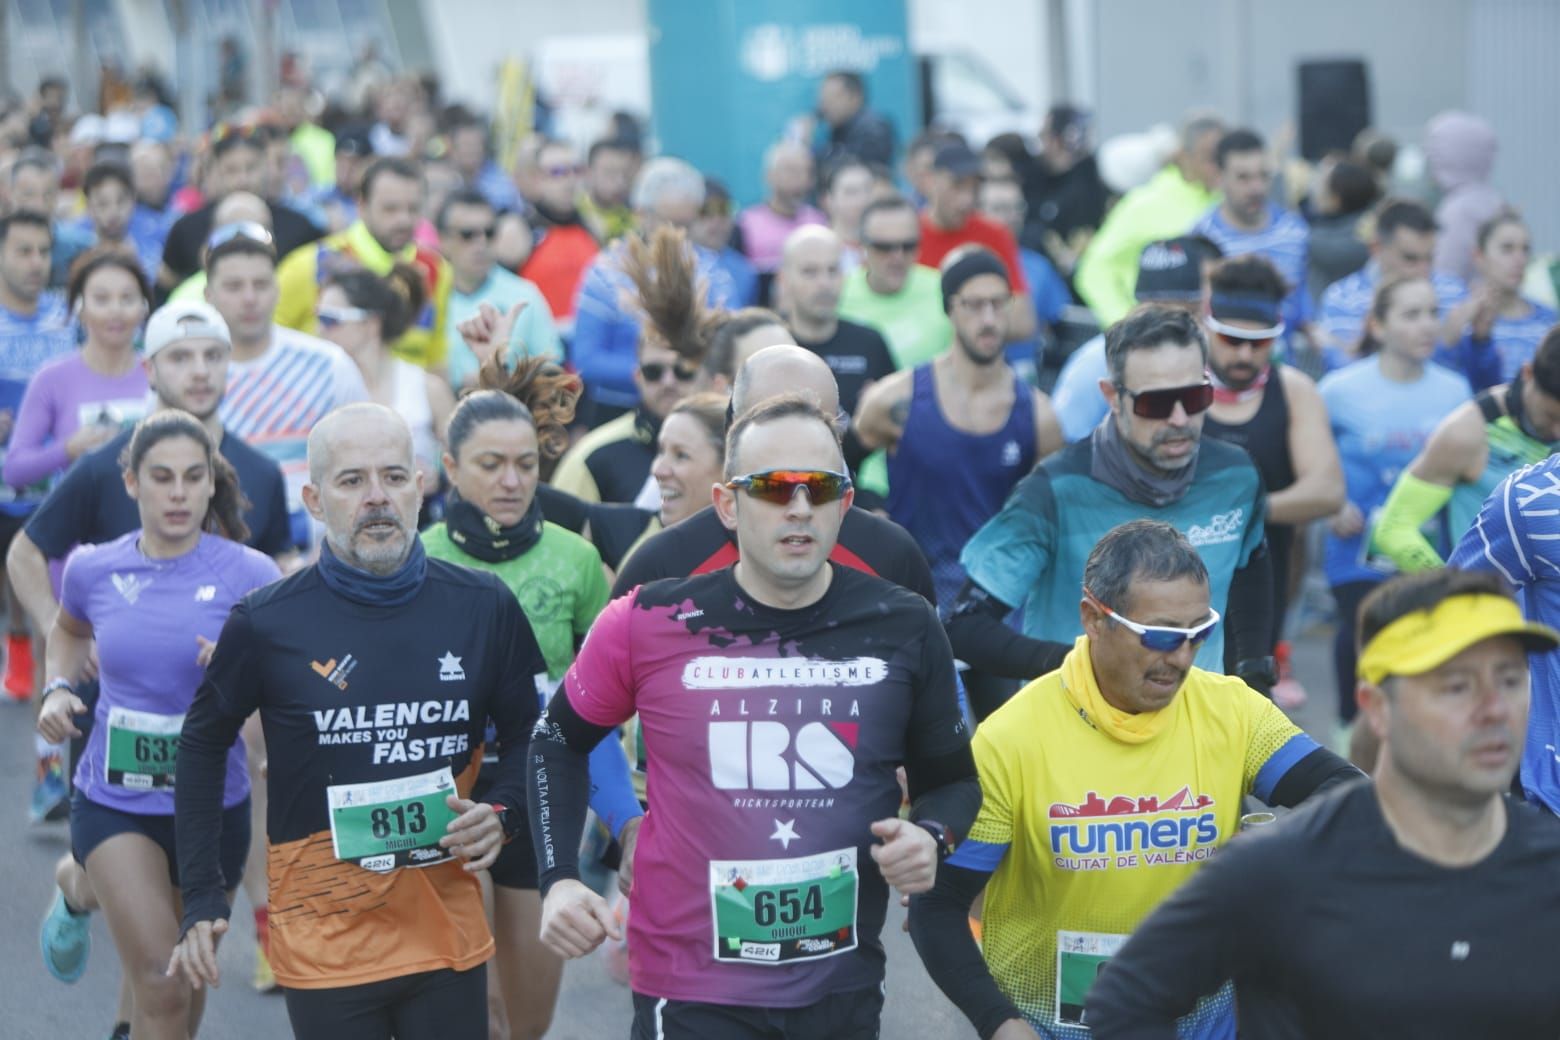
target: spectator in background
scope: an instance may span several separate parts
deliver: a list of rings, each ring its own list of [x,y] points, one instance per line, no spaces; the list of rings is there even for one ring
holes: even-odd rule
[[[225,196],[214,210],[214,230],[203,252],[203,268],[183,282],[168,295],[168,301],[186,301],[203,299],[208,277],[204,259],[211,249],[210,242],[234,233],[233,225],[246,225],[246,233],[275,246],[269,207],[257,196],[247,192],[237,192]],[[231,326],[233,321],[224,316]],[[266,320],[270,321],[269,310]]]
[[[261,196],[271,209],[276,246],[280,255],[284,255],[320,238],[323,231],[306,216],[266,191],[265,149],[267,137],[253,127],[223,124],[213,129],[211,135],[208,198],[202,207],[179,218],[169,231],[164,247],[157,286],[164,295],[201,268],[201,249],[212,231],[214,207],[221,198],[233,192],[246,191]]]
[[[746,307],[756,305],[760,295],[760,275],[752,262],[733,244],[735,225],[730,194],[723,183],[713,178],[705,177],[705,200],[699,215],[691,226],[689,236],[693,243],[717,254],[719,264],[731,280],[735,293],[734,306]]]
[[[1370,169],[1348,158],[1324,158],[1318,166],[1304,210],[1310,226],[1307,285],[1313,303],[1318,306],[1327,286],[1359,270],[1369,261],[1370,253],[1360,229],[1361,219],[1379,198],[1378,184]]]
[[[580,207],[598,240],[604,244],[616,240],[634,228],[635,214],[630,204],[630,191],[638,175],[643,156],[637,142],[616,138],[606,138],[593,143],[588,150],[585,180],[586,191]]]
[[[928,129],[915,137],[907,147],[902,166],[903,179],[908,186],[907,196],[917,209],[923,208],[930,194],[930,182],[936,153],[942,145],[949,143],[964,143],[962,136],[942,130]]]
[[[135,349],[137,336],[151,308],[148,280],[134,257],[107,249],[86,254],[73,272],[67,299],[84,333],[80,350],[45,364],[30,382],[22,399],[2,472],[6,483],[21,488],[64,471],[75,459],[113,438],[123,427],[140,419],[146,407],[147,378]]]
[[[898,368],[909,368],[925,363],[949,347],[953,329],[943,308],[938,272],[915,261],[920,248],[920,221],[914,208],[904,197],[894,196],[869,203],[863,212],[861,226],[863,265],[845,278],[839,311],[841,317],[876,329],[887,340]]]
[[[580,171],[577,153],[567,142],[545,138],[532,150],[524,150],[517,172],[525,202],[528,206],[532,248],[518,268],[519,274],[539,287],[555,322],[564,329],[573,327],[575,299],[586,270],[600,249],[580,210]]]
[[[46,76],[40,80],[37,92],[32,102],[33,115],[29,123],[28,130],[30,140],[39,147],[49,148],[64,122],[65,108],[69,93],[69,84],[63,76]]]
[[[1218,247],[1204,237],[1184,236],[1147,245],[1140,258],[1134,298],[1140,303],[1153,303],[1197,314],[1203,310],[1209,266],[1221,257]],[[1106,352],[1106,332],[1102,332],[1074,350],[1059,374],[1052,390],[1052,402],[1066,440],[1071,443],[1088,437],[1110,410],[1100,384],[1110,376]]]
[[[1358,132],[1352,144],[1351,153],[1355,161],[1369,170],[1377,183],[1379,195],[1391,194],[1394,183],[1394,174],[1398,153],[1398,146],[1395,140],[1376,128],[1367,127]]]
[[[1484,118],[1461,111],[1446,111],[1431,119],[1426,127],[1425,153],[1430,175],[1442,198],[1435,212],[1439,233],[1433,257],[1433,270],[1467,282],[1474,274],[1474,248],[1478,229],[1506,206],[1502,195],[1489,183],[1498,146],[1494,129]]]
[[[13,212],[24,211],[38,213],[50,221],[52,244],[49,288],[64,288],[68,281],[71,263],[90,245],[90,236],[84,228],[58,218],[58,200],[61,170],[60,161],[44,148],[26,148],[16,159],[10,170],[9,193]]]
[[[848,274],[861,264],[860,230],[862,212],[871,199],[875,177],[872,167],[858,160],[847,159],[823,170],[821,205],[828,218],[829,226],[842,244],[842,270]]]
[[[640,400],[641,385],[637,376],[641,321],[631,302],[635,288],[625,266],[626,250],[620,243],[600,253],[587,269],[576,300],[576,324],[569,358],[586,384],[582,418],[594,427],[632,410]],[[651,237],[663,226],[682,231],[680,248],[690,249],[696,269],[691,283],[706,285],[706,302],[716,310],[731,307],[736,289],[720,266],[715,252],[687,242],[685,236],[704,204],[704,176],[683,160],[663,156],[647,162],[634,183],[633,202],[640,234]]]
[[[1015,303],[1014,312],[1007,323],[1007,333],[1015,340],[1022,341],[1034,335],[1037,322],[1028,298],[1029,287],[1019,260],[1016,238],[1007,229],[977,214],[976,207],[981,167],[980,159],[964,144],[952,142],[940,146],[934,157],[926,204],[920,215],[920,246],[917,261],[929,267],[938,267],[949,254],[962,245],[981,245],[997,255],[1007,269]]]
[[[376,94],[373,107],[376,120],[369,129],[375,155],[396,157],[421,156],[422,152],[414,151],[411,145],[414,109],[422,102],[416,81],[403,77],[391,81]]]
[[[384,158],[375,160],[364,173],[359,192],[360,219],[343,231],[284,256],[277,273],[282,295],[275,320],[285,326],[313,334],[318,327],[315,310],[322,282],[338,271],[361,267],[384,278],[398,262],[410,265],[423,276],[422,306],[405,319],[385,323],[400,330],[389,342],[399,357],[435,373],[443,368],[447,347],[447,311],[453,276],[448,262],[435,251],[416,243],[412,237],[421,217],[426,191],[421,169],[406,159]],[[278,231],[278,251],[282,247]]]
[[[398,261],[384,277],[359,267],[328,274],[319,294],[317,312],[321,336],[344,350],[358,367],[370,401],[392,408],[410,427],[413,452],[422,476],[422,489],[425,500],[439,493],[440,465],[446,424],[456,402],[445,380],[394,355],[391,345],[401,338],[424,305],[425,280],[421,270]]]
[[[520,193],[513,179],[501,169],[491,156],[488,139],[488,129],[480,119],[468,113],[463,113],[446,131],[447,155],[451,164],[460,175],[465,187],[478,191],[489,201],[495,211],[518,209],[523,205]]]
[[[371,141],[365,126],[344,127],[335,134],[333,176],[327,183],[312,190],[299,200],[298,208],[307,214],[311,220],[331,234],[341,231],[356,221],[358,216],[357,199],[363,173],[373,157]]]
[[[457,392],[477,385],[478,370],[488,359],[474,355],[457,330],[460,323],[475,316],[483,303],[490,304],[502,314],[521,307],[505,349],[506,367],[517,357],[539,356],[562,360],[562,350],[544,296],[535,284],[499,267],[493,259],[492,244],[496,231],[496,207],[479,191],[466,187],[447,197],[437,219],[442,254],[448,259],[454,276],[449,300],[447,372],[450,384]]]
[[[1221,136],[1215,151],[1222,200],[1199,219],[1190,232],[1207,238],[1219,246],[1225,258],[1254,253],[1269,259],[1290,288],[1281,316],[1291,336],[1301,332],[1310,321],[1312,309],[1307,285],[1309,228],[1298,214],[1280,208],[1269,200],[1273,177],[1272,162],[1263,139],[1251,130],[1235,129]]]
[[[165,240],[168,231],[182,212],[172,205],[171,190],[175,172],[175,157],[166,143],[157,140],[143,139],[136,142],[129,151],[129,165],[132,177],[137,209],[157,219],[161,236]]]
[[[1558,318],[1555,311],[1520,295],[1531,253],[1531,235],[1520,214],[1510,208],[1497,213],[1477,230],[1473,264],[1479,279],[1466,301],[1450,312],[1445,325],[1452,335],[1462,334],[1456,346],[1436,359],[1467,376],[1476,391],[1497,383],[1511,383],[1526,364],[1532,360],[1540,342]]]
[[[837,70],[828,74],[820,85],[817,100],[817,114],[827,129],[827,139],[817,151],[818,166],[825,168],[848,157],[892,167],[895,150],[895,130],[885,116],[867,107],[868,100],[864,80],[858,72],[847,70]]]
[[[132,176],[128,167],[116,163],[100,162],[89,169],[83,183],[85,215],[77,224],[91,235],[93,247],[122,250],[136,258],[149,278],[155,278],[159,268],[166,229],[161,220],[150,211],[138,206]]]
[[[814,170],[812,157],[805,147],[795,142],[781,141],[770,146],[764,157],[765,180],[769,193],[765,200],[743,210],[738,219],[743,250],[761,277],[760,298],[767,299],[768,284],[779,266],[783,244],[791,232],[804,225],[828,223],[824,214],[806,202],[814,187]]]
[[[1071,293],[1050,262],[1039,252],[1021,245],[1018,249],[1021,268],[1029,287],[1029,297],[1039,326],[1050,327],[1059,320],[1072,299]],[[1005,228],[1017,238],[1024,227],[1027,208],[1022,190],[1017,179],[984,180],[979,189],[979,212],[989,220]],[[1043,361],[1040,336],[1033,335],[1007,345],[1006,360],[1031,385],[1037,384],[1040,365]]]
[[[1129,191],[1110,212],[1079,261],[1074,286],[1103,328],[1112,325],[1131,309],[1138,257],[1151,242],[1182,234],[1216,202],[1219,179],[1216,151],[1225,126],[1213,116],[1196,116],[1185,122],[1180,133],[1178,150],[1170,162],[1142,186]]]
[[[797,228],[786,241],[776,285],[777,308],[784,317],[797,344],[820,356],[829,366],[838,384],[840,406],[846,416],[854,415],[860,396],[867,386],[894,373],[896,367],[886,342],[877,330],[838,317],[843,279],[841,268],[842,248],[837,236],[828,228],[810,227]]]
[[[286,132],[290,150],[303,164],[310,189],[328,188],[336,177],[333,157],[336,153],[337,145],[333,134],[313,121],[310,110],[311,93],[301,85],[283,83],[275,93],[271,110],[281,129]]]
[[[1321,338],[1330,369],[1347,363],[1356,356],[1377,287],[1387,281],[1407,277],[1429,277],[1434,288],[1440,315],[1447,315],[1469,296],[1466,284],[1455,277],[1431,270],[1438,226],[1429,211],[1420,203],[1403,199],[1386,199],[1378,208],[1370,262],[1358,271],[1327,287],[1314,330]]]
[[[1031,179],[1023,182],[1028,211],[1023,244],[1044,252],[1062,276],[1070,280],[1078,258],[1105,216],[1109,193],[1101,177],[1092,148],[1089,113],[1069,104],[1057,104],[1048,111],[1040,133],[1040,153],[1031,167]]]
[[[75,326],[62,295],[49,289],[51,229],[46,216],[25,209],[0,218],[0,446],[10,440],[18,409],[30,381],[45,364],[71,353],[75,345]],[[27,699],[34,690],[34,659],[22,610],[12,607],[9,613],[4,689],[13,699]],[[48,484],[40,481],[24,488],[0,487],[0,557],[27,517],[46,496]]]

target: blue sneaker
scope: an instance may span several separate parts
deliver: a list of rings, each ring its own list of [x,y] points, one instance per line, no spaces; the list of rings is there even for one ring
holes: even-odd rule
[[[66,818],[69,810],[69,791],[65,781],[62,756],[56,753],[39,760],[38,775],[33,790],[29,812],[32,823],[57,822]]]
[[[43,923],[40,934],[40,945],[46,969],[59,981],[69,984],[78,981],[85,971],[91,944],[89,913],[75,914],[68,909],[62,892],[57,889],[55,899]]]

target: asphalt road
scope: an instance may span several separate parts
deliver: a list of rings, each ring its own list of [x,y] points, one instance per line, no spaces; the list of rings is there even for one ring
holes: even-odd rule
[[[38,927],[52,897],[53,862],[69,848],[65,825],[28,826],[26,808],[33,772],[32,709],[0,700],[0,819],[11,837],[0,846],[0,966],[0,1038],[11,1040],[93,1040],[107,1036],[112,1024],[119,980],[118,964],[109,933],[99,914],[93,925],[93,951],[85,976],[73,987],[57,983],[41,966]],[[888,996],[882,1036],[915,1040],[965,1040],[975,1033],[929,979],[901,926],[903,911],[893,905],[884,934],[888,950]],[[225,984],[211,995],[200,1036],[209,1040],[244,1040],[290,1036],[281,995],[257,993],[249,987],[254,933],[247,908],[241,896],[232,934],[220,953]],[[627,1036],[631,1013],[629,992],[610,978],[597,956],[568,965],[551,1040],[593,1040]],[[1324,632],[1303,639],[1296,648],[1296,670],[1312,692],[1308,703],[1296,713],[1297,722],[1324,740],[1330,739],[1330,676]]]

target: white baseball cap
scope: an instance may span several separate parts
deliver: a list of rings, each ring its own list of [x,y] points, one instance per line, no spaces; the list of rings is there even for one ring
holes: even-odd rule
[[[167,303],[151,315],[145,330],[143,353],[149,359],[166,347],[178,342],[195,339],[213,339],[231,347],[231,337],[228,325],[216,309],[201,300]]]

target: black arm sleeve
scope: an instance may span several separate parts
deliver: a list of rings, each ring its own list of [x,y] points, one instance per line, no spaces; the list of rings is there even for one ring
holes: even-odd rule
[[[493,781],[485,796],[487,801],[508,807],[518,807],[527,803],[530,780],[525,751],[538,718],[538,705],[534,676],[546,672],[546,665],[528,620],[514,595],[500,589],[493,615],[495,619],[492,637],[501,649],[502,664],[498,670],[499,684],[488,702],[488,714],[495,726],[498,744],[498,762],[493,768]],[[518,813],[505,813],[506,829],[519,826]]]
[[[1015,632],[1003,620],[1015,608],[999,600],[975,582],[968,580],[955,598],[946,627],[956,657],[978,670],[1003,677],[1029,680],[1057,669],[1071,647],[1067,644],[1034,639]]]
[[[1238,972],[1260,972],[1260,936],[1285,934],[1282,907],[1272,899],[1272,892],[1286,890],[1285,860],[1295,860],[1295,848],[1285,840],[1241,840],[1232,841],[1141,924],[1092,985],[1087,998],[1087,1019],[1095,1040],[1175,1040],[1177,1019],[1190,1012],[1201,997],[1212,993]],[[1269,1036],[1267,1032],[1252,1030],[1251,1036]]]
[[[1297,762],[1279,778],[1273,789],[1271,804],[1287,807],[1293,807],[1310,798],[1345,783],[1364,778],[1365,774],[1349,762],[1324,747],[1318,747]]]
[[[981,790],[967,730],[958,705],[955,666],[947,638],[930,605],[925,606],[927,626],[922,648],[919,682],[912,707],[905,765],[913,820],[931,820],[942,824],[959,840],[968,834],[981,805]]]
[[[224,799],[227,755],[240,733],[244,720],[257,702],[255,640],[247,611],[242,603],[233,609],[220,635],[217,648],[183,724],[177,757],[178,781],[175,786],[175,834],[180,883],[184,907],[181,935],[196,923],[228,918],[230,910],[226,896],[229,882],[222,874],[220,863],[221,825]]]
[[[933,981],[972,1023],[982,1040],[986,1040],[1006,1021],[1023,1017],[997,985],[969,928],[968,915],[972,903],[985,887],[992,872],[950,866],[946,862],[938,867],[936,884],[931,891],[911,898],[909,918],[911,938]]]
[[[1271,656],[1274,650],[1273,625],[1273,583],[1276,579],[1272,569],[1272,560],[1265,542],[1252,554],[1245,565],[1234,573],[1226,606],[1230,638],[1234,645],[1235,661]]]
[[[528,817],[538,864],[540,893],[544,898],[553,884],[562,879],[579,879],[578,851],[583,833],[590,789],[588,754],[613,729],[589,723],[573,709],[565,690],[558,691],[537,723],[529,745]]]

